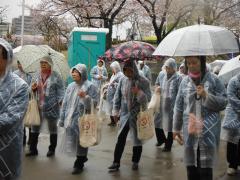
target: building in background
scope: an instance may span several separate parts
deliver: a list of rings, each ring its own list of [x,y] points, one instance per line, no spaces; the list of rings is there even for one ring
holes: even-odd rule
[[[7,36],[5,35],[9,34],[9,28],[10,24],[9,23],[5,23],[4,22],[0,23],[0,37]]]
[[[24,16],[24,34],[27,35],[34,35],[39,34],[34,27],[33,18],[32,16]],[[21,34],[21,26],[22,16],[17,17],[19,18],[13,18],[12,21],[12,30],[11,28],[12,34],[19,35]]]

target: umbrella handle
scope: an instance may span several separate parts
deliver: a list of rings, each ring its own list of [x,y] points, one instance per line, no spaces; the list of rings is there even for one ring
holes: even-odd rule
[[[196,100],[200,100],[201,98],[201,96],[200,96],[196,94],[195,93],[195,98]]]

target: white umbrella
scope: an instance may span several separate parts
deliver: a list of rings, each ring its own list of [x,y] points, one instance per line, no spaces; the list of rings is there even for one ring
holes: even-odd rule
[[[238,52],[239,50],[236,38],[232,32],[222,27],[213,26],[207,25],[194,25],[175,30],[165,37],[162,41],[158,46],[153,55],[170,56],[198,56],[215,55],[231,53]]]
[[[40,46],[32,45],[26,45],[22,47],[21,50],[15,53],[14,54],[14,59],[20,61],[20,62],[22,65],[24,71],[30,73],[34,73],[40,70],[40,59],[45,56],[48,55],[52,58],[53,62],[53,70],[59,73],[61,77],[65,80],[66,80],[69,74],[70,70],[70,69],[67,62],[65,57],[63,54],[56,51],[46,45],[38,45]]]
[[[19,46],[13,49],[13,53],[16,53],[20,51],[22,47],[23,46]]]
[[[209,63],[209,64],[211,68],[211,70],[212,72],[215,67],[219,67],[219,69],[221,69],[223,65],[228,61],[225,60],[214,60],[213,62]]]
[[[219,79],[225,84],[228,84],[228,82],[233,76],[237,75],[240,71],[240,59],[239,61],[240,56],[238,56],[234,58],[227,61],[223,66],[220,71],[218,75]]]

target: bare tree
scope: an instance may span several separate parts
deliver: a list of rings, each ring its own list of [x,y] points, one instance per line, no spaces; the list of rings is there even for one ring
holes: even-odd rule
[[[194,7],[195,0],[189,1],[191,0],[186,0],[182,1],[178,0],[136,0],[145,10],[148,16],[150,17],[151,21],[155,34],[157,38],[157,43],[160,43],[162,39],[166,36],[174,29],[178,26],[182,19],[183,19],[187,16],[189,16]]]
[[[105,0],[94,0],[96,1],[88,0],[44,0],[42,3],[40,8],[48,11],[51,12],[51,16],[70,16],[74,18],[78,26],[99,27],[109,28],[109,32],[107,35],[107,48],[111,47],[112,36],[113,24],[118,23],[124,19],[119,17],[120,11],[125,8],[124,7],[127,0],[111,0],[113,1]],[[126,16],[126,13],[121,15],[123,15],[123,17]]]
[[[238,0],[203,0],[199,2],[202,9],[204,21],[204,24],[213,24],[217,23],[228,14],[231,12],[232,13],[237,13],[237,11],[239,15],[240,1]]]
[[[6,20],[6,16],[7,6],[4,7],[0,6],[0,24],[1,24]]]

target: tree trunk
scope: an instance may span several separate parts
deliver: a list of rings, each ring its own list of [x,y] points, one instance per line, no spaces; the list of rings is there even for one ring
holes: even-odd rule
[[[104,28],[108,28],[109,30],[109,32],[106,36],[106,50],[110,48],[111,48],[112,44],[112,37],[113,25],[113,21],[114,20],[110,19],[111,20],[107,19],[105,20],[104,21]]]

